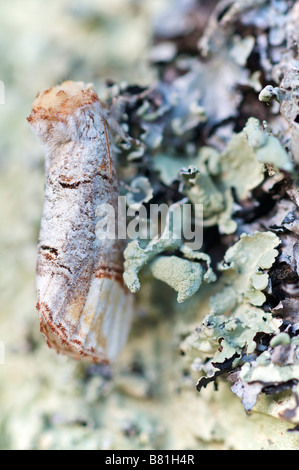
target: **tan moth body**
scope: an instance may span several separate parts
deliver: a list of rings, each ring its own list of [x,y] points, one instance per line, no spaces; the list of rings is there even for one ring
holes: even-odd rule
[[[126,340],[132,314],[132,296],[125,288],[122,281],[123,261],[122,257],[123,245],[119,240],[101,240],[96,237],[96,227],[97,221],[96,210],[99,204],[110,204],[117,209],[118,186],[115,169],[110,154],[107,128],[104,115],[105,111],[95,92],[82,84],[68,81],[59,86],[45,90],[39,94],[34,102],[28,121],[44,145],[46,178],[45,199],[39,239],[37,269],[37,288],[41,330],[47,338],[48,345],[63,353],[77,358],[86,357],[95,362],[109,362],[115,359]]]

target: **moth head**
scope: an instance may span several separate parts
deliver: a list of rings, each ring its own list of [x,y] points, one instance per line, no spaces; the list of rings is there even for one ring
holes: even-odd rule
[[[44,144],[48,144],[52,146],[60,145],[72,139],[79,133],[82,126],[82,120],[81,116],[94,108],[100,108],[101,104],[97,95],[92,88],[92,85],[86,85],[82,82],[67,81],[58,86],[43,90],[37,96],[33,103],[31,113],[27,119],[34,131]]]

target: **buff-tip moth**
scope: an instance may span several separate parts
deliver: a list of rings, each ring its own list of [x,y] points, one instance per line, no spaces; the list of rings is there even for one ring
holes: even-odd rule
[[[118,187],[115,167],[111,158],[108,128],[106,120],[105,107],[91,87],[79,82],[67,81],[58,86],[43,91],[36,96],[28,122],[44,145],[46,181],[44,206],[39,237],[37,267],[37,308],[39,312],[41,332],[46,336],[48,345],[60,352],[76,358],[86,357],[93,362],[113,362],[126,341],[132,316],[132,296],[124,286],[122,277],[123,267],[122,253],[124,248],[121,240],[103,240],[96,236],[97,207],[103,203],[117,207]]]

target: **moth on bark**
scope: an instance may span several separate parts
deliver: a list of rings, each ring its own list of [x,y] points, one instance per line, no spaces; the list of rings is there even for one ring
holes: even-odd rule
[[[76,358],[86,357],[95,362],[113,362],[126,341],[133,311],[132,296],[123,285],[123,243],[119,240],[102,240],[96,237],[97,209],[100,203],[110,204],[117,210],[118,185],[115,167],[111,158],[108,129],[106,122],[105,107],[91,87],[79,82],[67,81],[58,86],[42,91],[34,101],[28,121],[44,145],[46,181],[44,206],[39,237],[37,267],[37,308],[39,312],[41,331],[46,337],[48,345],[60,352]]]

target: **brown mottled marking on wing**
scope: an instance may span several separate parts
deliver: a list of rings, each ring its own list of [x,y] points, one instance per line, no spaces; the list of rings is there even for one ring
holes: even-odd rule
[[[104,278],[112,279],[118,282],[122,285],[123,285],[123,270],[121,269],[113,268],[106,266],[101,266],[95,271],[94,276],[99,279]]]
[[[38,302],[36,307],[40,315],[40,332],[45,335],[47,344],[51,348],[55,349],[58,353],[67,353],[76,359],[87,358],[95,363],[101,362],[99,363],[109,364],[109,360],[103,356],[95,356],[95,352],[94,348],[86,349],[83,343],[77,339],[71,340],[66,339],[66,335],[65,328],[61,325],[54,324],[52,313],[47,304]]]
[[[27,119],[29,123],[34,120],[43,119],[51,121],[64,121],[66,117],[70,115],[78,108],[87,106],[99,100],[98,95],[92,90],[87,88],[83,90],[78,82],[67,81],[58,86],[47,89],[39,93],[33,103],[31,114]]]

